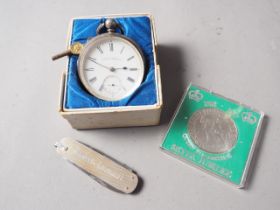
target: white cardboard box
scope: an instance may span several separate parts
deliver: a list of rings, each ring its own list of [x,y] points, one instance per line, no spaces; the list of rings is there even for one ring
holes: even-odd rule
[[[148,14],[127,14],[125,15],[111,15],[88,17],[83,17],[73,18],[70,22],[67,43],[67,48],[69,48],[70,43],[70,39],[72,32],[72,24],[75,19],[89,18],[110,17],[128,17],[145,16],[149,17],[151,21],[151,25],[153,48],[154,59],[155,67],[156,91],[157,95],[157,103],[153,105],[112,107],[96,108],[74,109],[65,109],[64,104],[66,89],[66,83],[68,68],[68,61],[66,67],[66,71],[63,73],[62,78],[60,96],[59,111],[62,116],[70,123],[73,128],[78,129],[87,129],[100,128],[119,127],[142,126],[158,125],[160,121],[160,116],[163,103],[162,100],[162,93],[160,73],[160,67],[158,63],[156,50],[157,46],[155,28],[154,20],[152,16]]]

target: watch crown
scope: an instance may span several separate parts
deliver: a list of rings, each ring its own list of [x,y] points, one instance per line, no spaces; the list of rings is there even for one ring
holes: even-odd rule
[[[96,34],[99,35],[101,33],[107,32],[106,31],[106,29],[108,33],[112,33],[116,31],[117,30],[119,30],[121,34],[124,34],[124,31],[120,24],[119,23],[118,24],[116,20],[112,18],[109,18],[104,21],[106,22],[103,22],[98,26],[96,30]]]
[[[108,18],[105,22],[105,26],[108,31],[108,32],[112,32],[115,31],[115,30],[118,26],[117,22],[113,19],[112,18]]]

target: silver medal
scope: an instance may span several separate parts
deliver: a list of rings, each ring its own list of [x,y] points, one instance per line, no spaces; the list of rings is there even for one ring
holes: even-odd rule
[[[236,143],[238,134],[237,129],[233,120],[224,112],[220,110],[213,108],[204,108],[206,109],[201,109],[195,112],[190,118],[188,122],[188,129],[190,137],[195,145],[196,145],[201,149],[207,152],[212,153],[223,153],[231,149]]]

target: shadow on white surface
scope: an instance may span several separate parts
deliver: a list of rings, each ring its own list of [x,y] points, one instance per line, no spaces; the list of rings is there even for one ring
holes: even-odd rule
[[[184,92],[186,85],[186,75],[187,70],[186,59],[180,46],[158,45],[158,54],[159,62],[161,70],[162,90],[163,94],[163,107],[161,117],[161,124],[169,123]]]
[[[258,159],[260,158],[262,149],[263,142],[266,138],[266,133],[267,127],[269,124],[269,119],[267,115],[265,115],[261,126],[260,134],[259,134],[257,143],[256,148],[253,155],[249,170],[245,184],[244,188],[245,190],[249,190],[252,188],[253,188],[254,177],[254,173],[257,173],[258,170],[257,169]]]

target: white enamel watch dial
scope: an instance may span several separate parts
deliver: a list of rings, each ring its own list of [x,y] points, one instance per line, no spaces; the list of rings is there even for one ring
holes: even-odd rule
[[[144,67],[145,69],[144,59],[141,51],[137,45],[133,41],[122,35],[114,33],[108,33],[97,36],[89,41],[84,47],[84,48],[80,54],[78,62],[78,71],[81,81],[89,93],[101,99],[108,101],[115,101],[120,100],[132,94],[140,85],[144,76]]]

